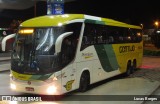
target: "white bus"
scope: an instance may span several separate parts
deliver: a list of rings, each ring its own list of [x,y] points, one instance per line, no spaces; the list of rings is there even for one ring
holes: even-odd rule
[[[142,62],[143,48],[141,29],[141,27],[128,24],[117,21],[110,19],[87,15],[79,14],[65,14],[63,15],[50,15],[38,17],[28,20],[24,22],[20,25],[19,30],[16,36],[16,40],[14,44],[13,51],[11,57],[11,76],[10,85],[12,90],[21,92],[38,94],[55,95],[63,94],[72,91],[76,89],[80,89],[80,91],[86,91],[89,85],[97,82],[117,75],[123,73],[129,74],[134,72],[134,69],[140,66]]]

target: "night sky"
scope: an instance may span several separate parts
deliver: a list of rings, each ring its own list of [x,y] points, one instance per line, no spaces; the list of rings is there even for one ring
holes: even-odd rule
[[[110,18],[124,22],[130,23],[135,25],[139,25],[142,23],[144,26],[144,28],[152,28],[153,26],[154,21],[160,19],[160,7],[158,1],[157,2],[153,2],[153,0],[145,0],[143,3],[143,0],[119,0],[77,0],[77,1],[66,3],[65,4],[65,13],[79,13],[97,16],[103,17]],[[2,10],[0,13],[0,20],[1,18],[0,26],[3,27],[7,27],[13,19],[25,20],[30,18],[34,17],[34,7],[31,7],[31,8],[24,10]],[[46,13],[46,2],[42,1],[37,3],[37,16],[45,15]]]

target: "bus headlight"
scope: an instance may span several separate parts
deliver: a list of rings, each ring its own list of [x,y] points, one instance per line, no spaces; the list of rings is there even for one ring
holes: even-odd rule
[[[15,90],[16,89],[16,85],[12,83],[11,82],[10,87],[11,89]]]
[[[53,85],[51,87],[50,85],[47,89],[47,93],[50,94],[55,94],[57,92],[57,88]]]

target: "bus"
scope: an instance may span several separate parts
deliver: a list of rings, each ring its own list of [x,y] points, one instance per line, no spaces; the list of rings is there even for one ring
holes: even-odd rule
[[[11,55],[11,65],[10,84],[11,90],[26,93],[38,94],[53,95],[59,95],[67,93],[71,91],[79,89],[79,91],[84,92],[87,90],[89,85],[120,74],[125,73],[127,76],[134,72],[135,69],[141,66],[142,62],[143,51],[142,30],[140,26],[133,25],[125,23],[115,20],[107,18],[98,17],[90,15],[80,14],[64,14],[62,15],[47,15],[33,18],[23,22],[20,26],[18,31],[16,37],[13,47],[13,51]]]

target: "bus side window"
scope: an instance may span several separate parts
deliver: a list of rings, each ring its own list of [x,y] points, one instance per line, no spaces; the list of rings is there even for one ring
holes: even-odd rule
[[[82,41],[83,41],[84,44],[88,44],[87,39],[88,41],[87,36],[84,36]]]
[[[123,41],[123,37],[121,36],[119,36],[119,42],[122,43]]]
[[[95,27],[91,24],[86,24],[85,26],[83,38],[82,37],[81,50],[80,48],[81,51],[87,47],[96,43],[96,38],[95,34],[96,32]]]
[[[86,48],[88,43],[87,38],[86,36],[83,36],[82,42],[82,46],[80,47]]]
[[[114,43],[114,39],[113,36],[109,36],[109,43]]]
[[[62,59],[62,65],[66,66],[64,65],[68,64],[71,60],[72,62],[72,53],[73,49],[72,51],[72,45],[70,37],[71,36],[67,37],[63,40],[61,49]]]

